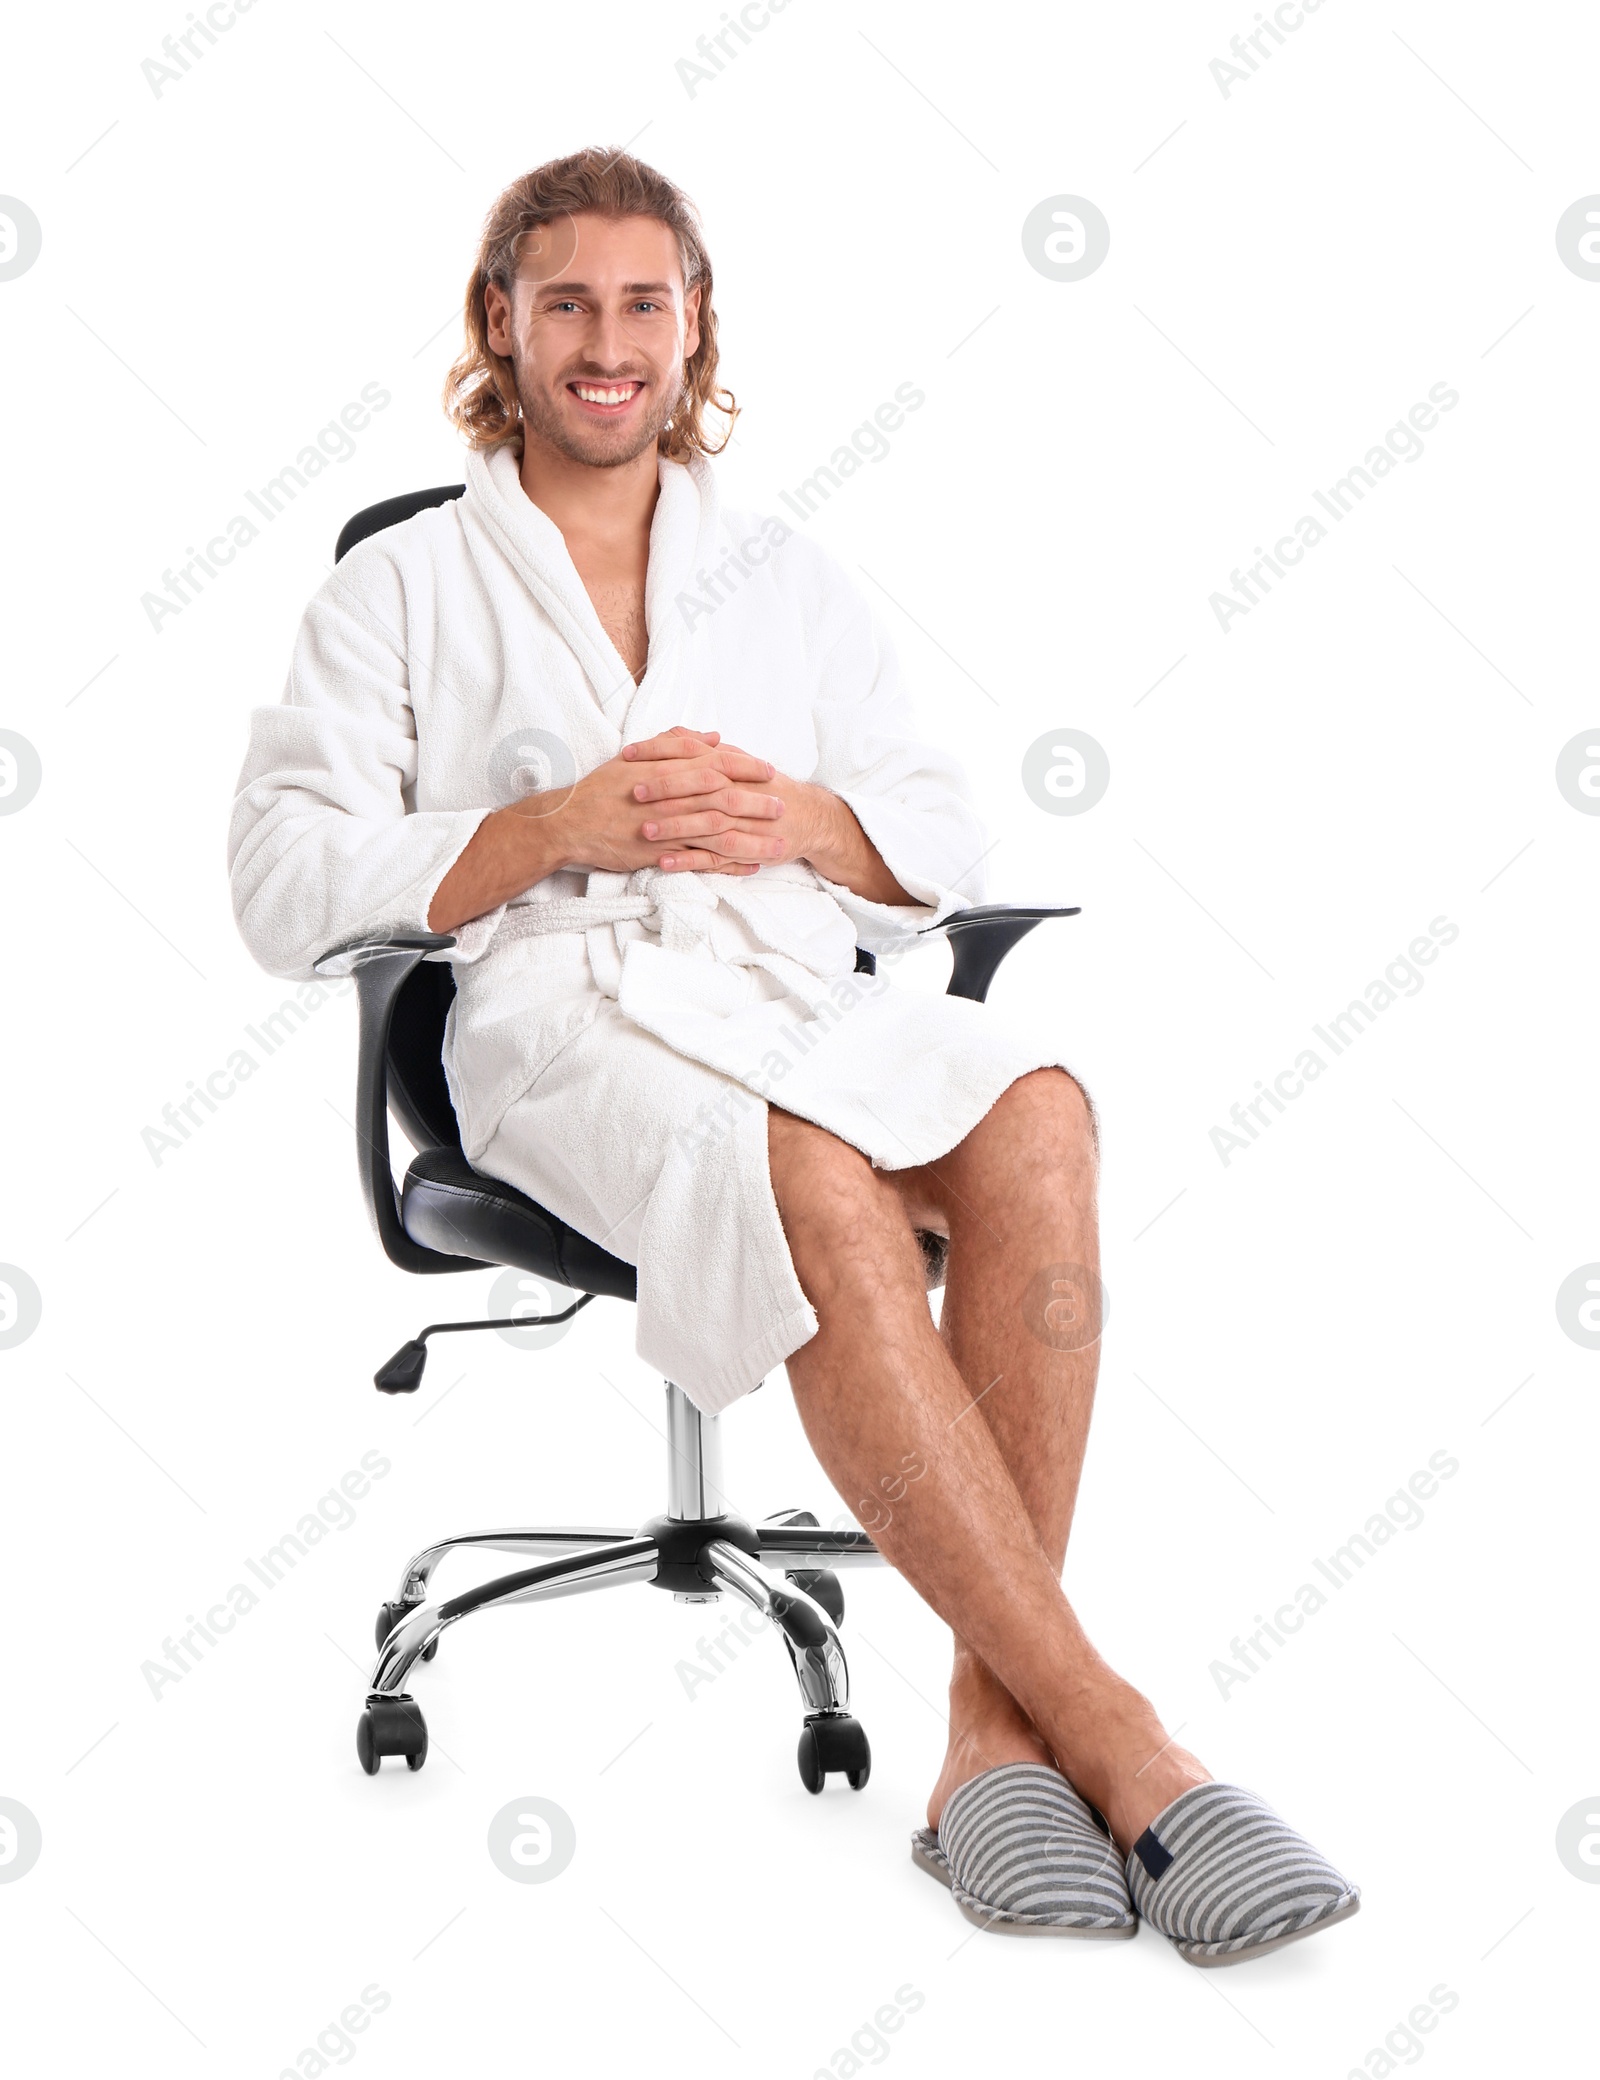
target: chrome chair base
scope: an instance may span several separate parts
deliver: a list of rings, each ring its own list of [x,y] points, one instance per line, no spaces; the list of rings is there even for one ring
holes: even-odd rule
[[[415,1555],[403,1573],[398,1600],[380,1613],[380,1645],[356,1742],[366,1772],[375,1774],[385,1754],[401,1755],[413,1771],[427,1758],[427,1726],[405,1685],[415,1666],[431,1656],[447,1627],[481,1611],[643,1580],[692,1602],[733,1596],[762,1614],[785,1639],[806,1714],[799,1750],[800,1773],[809,1790],[820,1791],[827,1773],[844,1773],[854,1789],[866,1784],[871,1756],[864,1732],[850,1714],[848,1668],[836,1625],[844,1606],[834,1570],[882,1564],[882,1556],[865,1532],[824,1530],[806,1513],[790,1509],[754,1526],[726,1509],[721,1483],[719,1418],[704,1416],[677,1386],[668,1381],[668,1511],[637,1529],[586,1527],[475,1532],[440,1541]],[[434,1572],[450,1553],[473,1550],[521,1555],[534,1562],[445,1600],[429,1599]]]

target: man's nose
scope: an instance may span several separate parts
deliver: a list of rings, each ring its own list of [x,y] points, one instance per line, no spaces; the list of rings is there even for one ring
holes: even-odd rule
[[[597,367],[613,374],[628,361],[637,362],[644,358],[638,345],[631,335],[623,313],[599,309],[594,314],[585,344],[587,354]]]

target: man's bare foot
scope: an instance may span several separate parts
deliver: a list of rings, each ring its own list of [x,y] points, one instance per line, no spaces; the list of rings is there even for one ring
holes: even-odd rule
[[[1118,1680],[1084,1719],[1085,1735],[1059,1763],[1081,1795],[1100,1810],[1125,1855],[1148,1825],[1185,1790],[1210,1779],[1210,1772],[1167,1734],[1152,1706],[1135,1689]]]
[[[1030,1762],[1056,1768],[1056,1761],[1028,1718],[982,1663],[960,1654],[950,1687],[949,1740],[942,1770],[928,1801],[928,1824],[936,1830],[946,1802],[959,1787],[986,1771],[1007,1763]]]
[[[1136,1689],[1108,1671],[1105,1680],[1084,1691],[1073,1713],[1084,1729],[1069,1753],[1054,1754],[1023,1710],[981,1661],[959,1649],[950,1685],[949,1740],[944,1764],[928,1803],[928,1824],[936,1829],[946,1801],[959,1787],[987,1770],[1012,1762],[1034,1762],[1062,1771],[1081,1796],[1101,1813],[1124,1856],[1148,1825],[1184,1791],[1211,1778],[1208,1770],[1168,1735],[1151,1705]]]
[[[1006,1763],[1033,1762],[1055,1769],[1055,1759],[1025,1719],[958,1728],[953,1720],[944,1766],[928,1802],[928,1824],[936,1830],[946,1802],[957,1789],[982,1773]]]

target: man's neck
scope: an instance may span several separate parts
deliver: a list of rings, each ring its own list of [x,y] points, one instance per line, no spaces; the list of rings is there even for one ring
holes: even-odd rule
[[[570,545],[577,543],[614,548],[648,537],[659,490],[658,456],[653,446],[625,464],[602,468],[572,460],[525,430],[519,479],[526,494],[556,526]]]

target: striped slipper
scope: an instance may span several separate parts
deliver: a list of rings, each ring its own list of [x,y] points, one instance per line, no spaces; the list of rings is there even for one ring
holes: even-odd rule
[[[938,1830],[920,1829],[912,1837],[913,1861],[950,1889],[962,1914],[981,1928],[1021,1935],[1110,1939],[1132,1937],[1137,1930],[1116,1848],[1064,1776],[1042,1764],[1012,1763],[989,1770],[959,1788],[946,1803]]]
[[[1138,1913],[1169,1939],[1188,1963],[1204,1967],[1228,1965],[1272,1951],[1356,1913],[1360,1893],[1253,1792],[1208,1780],[1181,1793],[1139,1837],[1126,1861],[1129,1889]]]

